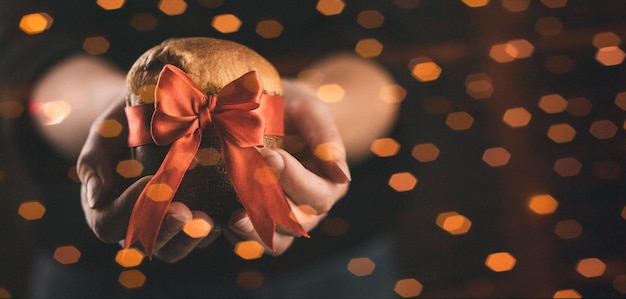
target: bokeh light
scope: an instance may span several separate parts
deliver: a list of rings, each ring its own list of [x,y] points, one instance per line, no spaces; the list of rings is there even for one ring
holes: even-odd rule
[[[401,279],[397,281],[394,287],[394,292],[397,293],[400,297],[405,298],[418,297],[422,291],[423,285],[419,281],[413,278],[407,278],[405,279]]]
[[[123,248],[118,251],[115,257],[115,261],[122,267],[127,268],[135,267],[141,264],[145,256],[143,252],[136,248],[132,247],[127,249]]]
[[[493,271],[496,272],[503,272],[512,270],[516,264],[516,260],[510,253],[506,252],[499,252],[495,253],[489,254],[485,261],[485,265]]]
[[[534,51],[534,47],[528,40],[524,39],[514,39],[516,40],[511,40],[507,42],[505,48],[505,52],[515,59],[521,59],[531,57]]]
[[[254,240],[247,240],[245,241],[241,241],[236,244],[233,252],[243,259],[247,260],[251,260],[261,258],[264,253],[264,247],[258,242]]]
[[[15,119],[21,116],[24,111],[24,106],[17,101],[13,100],[7,100],[5,101],[0,101],[0,117],[4,118],[5,119]]]
[[[238,273],[236,278],[236,282],[238,286],[244,289],[249,290],[260,288],[265,282],[265,278],[263,274],[258,271],[254,270],[245,270]]]
[[[527,10],[531,0],[503,0],[502,2],[502,6],[508,10],[512,12],[521,12]]]
[[[123,128],[121,124],[117,120],[113,119],[108,119],[101,121],[98,125],[97,129],[97,133],[102,137],[106,138],[110,138],[119,136]]]
[[[507,150],[502,147],[493,147],[495,148],[490,148],[484,151],[482,158],[482,160],[490,166],[495,167],[507,165],[511,157],[511,155]]]
[[[316,95],[323,101],[327,103],[331,103],[338,102],[342,100],[345,94],[345,90],[339,85],[334,83],[330,83],[328,84],[324,84],[318,87]]]
[[[240,28],[242,24],[241,20],[236,16],[232,14],[222,14],[214,17],[212,21],[212,27],[218,31],[222,33],[230,33],[237,32]]]
[[[122,271],[118,277],[118,282],[123,286],[128,289],[135,289],[144,286],[146,281],[146,277],[141,271],[136,269],[131,269],[133,270],[128,270]]]
[[[75,246],[70,245],[66,246],[57,247],[52,257],[59,263],[64,265],[77,263],[80,258],[81,254],[81,253]]]
[[[608,66],[613,66],[617,65],[622,64],[626,55],[623,50],[618,47],[614,46],[605,47],[598,49],[595,57],[597,61],[603,65]]]
[[[12,298],[12,296],[10,292],[5,288],[4,287],[0,287],[0,298],[5,299]]]
[[[603,33],[598,33],[594,35],[592,42],[593,46],[599,49],[601,48],[614,46],[615,47],[619,46],[621,42],[621,38],[613,32],[601,32]]]
[[[626,294],[626,274],[620,274],[622,275],[617,275],[613,280],[613,288],[622,294]]]
[[[545,63],[545,67],[549,72],[557,74],[564,74],[569,72],[573,69],[575,64],[573,60],[569,56],[565,55],[555,55],[548,58]]]
[[[208,236],[212,229],[212,225],[205,220],[200,218],[196,218],[189,221],[184,224],[183,228],[183,232],[185,232],[189,237],[194,238],[202,238]]]
[[[267,39],[279,37],[284,29],[281,23],[276,20],[271,19],[273,20],[267,20],[261,21],[257,23],[256,30],[257,34],[258,34],[262,37]]]
[[[355,47],[355,52],[362,57],[366,58],[370,58],[375,57],[380,55],[383,50],[383,45],[375,38],[369,38],[363,39],[358,41]]]
[[[401,173],[396,173],[391,176],[388,182],[389,186],[398,192],[404,192],[412,190],[416,186],[418,179],[409,172],[399,172]]]
[[[388,157],[396,155],[400,149],[400,145],[395,139],[391,138],[382,138],[372,141],[370,148],[371,152],[380,157]]]
[[[72,109],[71,105],[65,101],[61,100],[51,100],[53,101],[39,102],[32,101],[30,109],[33,115],[35,115],[40,123],[44,125],[54,125],[62,123],[66,119],[70,116]]]
[[[576,271],[583,276],[587,278],[597,277],[603,275],[604,271],[606,270],[606,266],[604,262],[597,258],[588,258],[584,259],[580,259],[576,265]]]
[[[548,130],[547,135],[550,139],[556,143],[565,143],[570,142],[575,139],[576,134],[576,130],[568,124],[563,123],[559,124],[551,125]]]
[[[472,224],[470,220],[463,215],[457,213],[457,212],[452,211],[450,212],[445,212],[441,213],[437,216],[436,223],[440,228],[453,235],[466,234],[470,229]]]
[[[490,57],[497,62],[502,63],[514,61],[515,59],[510,53],[506,51],[507,45],[505,44],[499,43],[501,44],[496,44],[491,47],[489,54]]]
[[[318,0],[316,7],[317,11],[318,11],[322,14],[328,16],[337,15],[341,13],[345,7],[345,3],[341,0]]]
[[[18,214],[22,217],[27,220],[37,220],[42,218],[46,212],[46,208],[38,201],[28,201],[30,202],[25,202],[19,205]]]
[[[614,123],[609,120],[600,120],[592,122],[589,130],[590,134],[596,138],[602,140],[613,138],[617,132],[618,128]]]
[[[582,296],[576,290],[572,289],[565,289],[555,292],[552,298],[566,298],[571,299],[578,298],[582,298]]]
[[[381,26],[382,26],[383,23],[385,18],[384,17],[379,11],[375,10],[367,10],[359,13],[357,17],[357,23],[364,28],[369,29],[377,28]]]
[[[514,108],[510,108],[506,110],[502,118],[503,122],[513,128],[517,128],[527,126],[531,120],[532,116],[525,108],[521,107]]]
[[[439,148],[435,145],[431,143],[421,143],[423,144],[418,144],[413,147],[411,155],[417,160],[421,162],[430,162],[435,161],[438,157],[440,153]]]
[[[411,66],[411,72],[414,78],[421,82],[427,82],[437,80],[441,74],[442,70],[436,63],[427,58],[418,58],[412,60]]]
[[[528,203],[529,208],[534,212],[541,215],[551,214],[555,212],[558,206],[558,201],[548,194],[538,194],[540,195],[535,195],[531,197]]]
[[[169,200],[172,196],[174,192],[172,188],[168,185],[164,183],[152,183],[145,187],[145,193],[148,198],[156,202],[160,202]]]
[[[406,90],[400,85],[396,84],[389,84],[391,85],[386,85],[381,88],[378,95],[380,99],[387,103],[393,104],[402,102],[407,94]]]
[[[180,15],[184,13],[187,8],[187,3],[183,0],[160,0],[158,4],[158,8],[164,13],[169,16],[171,16]]]
[[[621,109],[625,111],[626,111],[626,92],[621,92],[617,94],[614,101],[615,105],[616,105]]]
[[[196,153],[195,159],[196,158],[198,163],[203,166],[209,166],[217,164],[221,159],[221,155],[215,148],[211,147],[208,147],[204,148],[200,148]]]
[[[106,10],[113,10],[121,8],[124,5],[125,1],[126,0],[97,0],[97,4],[102,8]]]
[[[554,229],[554,233],[563,239],[571,239],[578,238],[582,232],[583,228],[581,224],[577,221],[572,219],[568,219],[557,222]]]
[[[485,74],[481,73],[471,74],[466,77],[465,83],[466,89],[466,93],[475,99],[485,99],[491,97],[494,91],[491,78]]]
[[[489,0],[462,0],[463,3],[468,6],[473,8],[485,6],[489,3]]]
[[[36,13],[25,15],[21,18],[19,25],[21,30],[28,34],[36,34],[41,33],[51,27],[54,20],[51,16],[44,12],[39,12],[41,13]]]
[[[446,119],[446,123],[452,130],[459,131],[468,129],[472,126],[474,119],[471,115],[464,111],[459,111],[448,114]]]
[[[548,94],[550,95],[545,95],[540,98],[538,105],[543,111],[550,114],[554,114],[562,112],[566,110],[568,103],[568,101],[564,99],[561,95],[557,94]]]
[[[582,167],[582,165],[576,158],[570,157],[563,158],[557,159],[553,167],[554,171],[563,177],[569,177],[573,176],[578,175]]]
[[[105,37],[101,36],[93,36],[85,39],[82,46],[83,48],[88,54],[95,55],[103,54],[107,52],[110,46],[109,42]]]
[[[117,166],[116,167],[116,172],[120,175],[125,178],[130,178],[137,177],[141,174],[143,170],[143,166],[139,161],[132,159],[130,160],[125,160],[118,162]]]
[[[323,161],[334,161],[346,155],[345,154],[342,146],[336,143],[332,142],[328,142],[324,143],[321,143],[317,145],[313,152],[314,156]]]
[[[554,9],[555,8],[561,8],[565,6],[567,4],[568,0],[541,0],[541,4],[542,2],[546,7]]]
[[[374,262],[370,259],[366,257],[360,257],[358,258],[354,258],[349,261],[347,268],[349,272],[356,276],[366,276],[372,274],[374,271],[376,266]]]

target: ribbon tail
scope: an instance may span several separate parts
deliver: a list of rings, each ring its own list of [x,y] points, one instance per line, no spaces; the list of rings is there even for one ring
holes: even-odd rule
[[[273,237],[277,225],[294,233],[308,237],[307,233],[296,219],[282,190],[275,175],[256,148],[241,148],[225,140],[222,142],[223,158],[233,186],[256,231],[266,246],[274,250]]]
[[[198,130],[191,134],[185,135],[173,143],[161,165],[155,174],[142,191],[132,211],[124,244],[125,248],[129,248],[133,243],[139,240],[147,256],[151,259],[154,252],[157,237],[169,206],[182,180],[187,169],[191,163],[199,147],[201,140],[201,132]]]

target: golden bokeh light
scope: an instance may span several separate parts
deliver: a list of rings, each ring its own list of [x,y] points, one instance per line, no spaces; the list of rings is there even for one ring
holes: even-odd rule
[[[329,236],[339,236],[344,235],[348,232],[349,226],[348,222],[344,219],[339,217],[329,218],[325,219],[321,224],[321,231],[325,234]]]
[[[602,161],[597,161],[593,163],[592,167],[592,171],[593,175],[600,179],[607,180],[611,180],[616,179],[621,176],[622,170],[620,164],[614,161],[610,160],[604,160]]]
[[[400,85],[396,84],[390,84],[382,87],[379,92],[379,98],[385,102],[392,104],[399,103],[403,101],[407,94],[406,90]]]
[[[328,84],[324,84],[318,87],[316,94],[323,101],[327,103],[333,103],[338,102],[342,100],[345,94],[345,90],[339,85],[334,83],[330,83]]]
[[[578,261],[576,265],[576,271],[583,276],[587,278],[597,277],[602,276],[606,269],[606,264],[597,258],[587,258]]]
[[[466,89],[466,93],[475,99],[485,99],[491,97],[494,91],[494,88],[492,84],[492,79],[485,74],[479,73],[477,74],[471,74],[466,77],[465,83]]]
[[[316,10],[320,12],[322,14],[326,16],[330,16],[340,14],[343,10],[345,7],[345,3],[341,0],[318,0],[317,4],[316,5]]]
[[[566,177],[574,176],[578,175],[583,165],[576,159],[572,157],[567,157],[565,158],[561,158],[556,161],[552,169],[561,176]]]
[[[621,92],[617,94],[615,99],[614,102],[619,108],[625,111],[626,111],[626,92]]]
[[[538,19],[535,23],[534,29],[542,35],[546,36],[550,36],[555,35],[560,33],[563,27],[563,23],[556,17],[549,16],[547,17],[543,17]]]
[[[599,49],[601,48],[614,46],[616,47],[620,45],[621,43],[621,38],[613,32],[601,32],[603,33],[598,33],[594,35],[592,42],[593,46]]]
[[[326,143],[322,143],[316,146],[314,152],[314,156],[323,161],[334,161],[340,158],[345,156],[342,146],[336,143],[332,142],[328,142]]]
[[[246,270],[239,272],[236,278],[236,282],[238,286],[242,288],[247,290],[256,289],[262,286],[265,280],[265,278],[263,274],[255,270]]]
[[[40,123],[44,125],[54,125],[62,123],[66,118],[70,116],[72,109],[71,105],[65,101],[61,100],[55,100],[41,103],[33,103],[31,107],[31,111],[37,118]]]
[[[600,120],[592,122],[589,130],[590,134],[596,138],[602,140],[613,138],[617,132],[618,128],[614,123],[609,120]]]
[[[21,203],[18,209],[18,214],[22,217],[27,220],[36,220],[40,219],[45,215],[46,209],[40,202],[36,201],[31,201],[27,202]]]
[[[0,287],[0,298],[5,299],[12,298],[12,296],[11,294],[6,288]]]
[[[462,0],[463,3],[468,6],[473,8],[486,6],[489,2],[489,0]]]
[[[501,147],[493,147],[495,148],[490,148],[484,151],[482,158],[482,160],[490,166],[495,167],[507,165],[512,155],[505,149]]]
[[[418,144],[413,147],[412,152],[412,156],[417,160],[421,162],[428,162],[435,161],[438,157],[440,153],[439,148],[435,145],[431,143],[421,143],[423,144]]]
[[[195,158],[196,158],[198,163],[203,166],[209,166],[217,164],[221,159],[221,155],[220,154],[216,149],[211,147],[206,147],[208,148],[202,148],[197,151]]]
[[[568,102],[566,110],[570,115],[577,117],[584,116],[588,115],[591,111],[593,107],[593,105],[589,100],[584,97],[576,97],[568,100]]]
[[[564,143],[571,142],[575,138],[576,134],[575,129],[568,124],[563,123],[559,124],[551,125],[548,130],[547,136],[556,143]]]
[[[582,232],[583,228],[581,224],[577,221],[572,219],[568,219],[557,222],[554,229],[554,233],[563,239],[571,239],[578,238]]]
[[[572,289],[564,289],[556,292],[554,294],[552,298],[560,298],[567,299],[582,298],[582,297],[576,290]]]
[[[255,30],[257,34],[264,38],[269,39],[278,37],[281,35],[284,28],[282,24],[276,20],[266,20],[258,22]]]
[[[120,175],[125,178],[130,178],[137,177],[142,174],[143,169],[144,169],[142,164],[139,161],[132,159],[128,160],[119,161],[116,167],[116,172]]]
[[[531,0],[503,0],[502,2],[502,6],[508,10],[512,12],[521,12],[527,10]]]
[[[106,10],[113,10],[121,8],[124,5],[125,1],[126,0],[97,0],[97,4],[102,8]]]
[[[166,201],[170,199],[173,195],[173,189],[168,185],[164,183],[152,183],[146,187],[145,192],[146,196],[150,199],[156,202]]]
[[[441,74],[442,70],[435,62],[431,61],[427,58],[418,58],[413,60],[417,62],[411,67],[412,76],[421,82],[427,82],[437,80]]]
[[[565,6],[567,4],[568,0],[541,0],[541,4],[542,2],[546,7],[554,9],[555,8],[561,8]]]
[[[405,279],[401,279],[396,282],[394,286],[394,292],[398,294],[400,297],[405,298],[417,297],[421,293],[423,289],[423,285],[417,280],[413,278],[409,278]]]
[[[363,39],[358,41],[355,47],[355,52],[362,57],[366,58],[370,58],[379,56],[383,50],[383,46],[377,39],[373,38]]]
[[[139,32],[146,32],[150,31],[155,30],[158,24],[158,20],[153,14],[149,13],[138,13],[131,16],[130,21],[130,26],[135,30]]]
[[[513,128],[517,128],[527,126],[531,120],[532,116],[525,108],[521,107],[514,108],[510,108],[506,110],[502,118],[503,122]]]
[[[391,176],[388,182],[389,186],[398,192],[404,192],[412,190],[416,186],[418,179],[409,172],[399,172],[401,173],[396,173]]]
[[[134,269],[130,270],[126,270],[121,272],[118,278],[118,282],[123,286],[128,289],[134,289],[143,287],[146,281],[146,277],[141,271]]]
[[[98,125],[97,129],[97,133],[102,137],[106,138],[110,138],[119,136],[123,128],[121,124],[117,120],[113,119],[108,119],[101,121]]]
[[[550,72],[557,74],[564,74],[569,72],[573,69],[574,65],[574,61],[570,57],[566,55],[555,55],[548,58],[545,63],[545,68]]]
[[[101,36],[93,36],[85,39],[82,46],[83,50],[89,54],[93,55],[97,55],[106,53],[108,50],[110,46],[109,42],[105,37]]]
[[[234,253],[243,259],[247,260],[251,260],[261,258],[264,253],[264,247],[258,242],[254,240],[247,240],[245,241],[241,241],[236,244],[234,248]]]
[[[154,84],[148,84],[140,87],[137,93],[142,102],[147,104],[148,103],[154,103],[155,99],[155,95],[156,85]]]
[[[538,194],[540,195],[535,195],[531,197],[528,203],[528,207],[534,212],[541,215],[551,214],[555,212],[558,206],[558,201],[548,194]]]
[[[20,102],[13,100],[7,100],[5,101],[0,101],[0,117],[4,118],[5,119],[15,119],[21,116],[24,111],[24,107]]]
[[[612,287],[622,294],[626,294],[626,274],[620,274],[622,275],[617,275],[613,280]]]
[[[361,26],[366,29],[371,29],[380,27],[383,23],[385,18],[384,17],[379,11],[375,10],[365,10],[367,11],[362,11],[358,14],[357,19],[357,23]]]
[[[610,46],[608,47],[604,47],[597,50],[595,57],[597,61],[603,65],[608,66],[613,66],[617,65],[622,64],[626,55],[623,50],[618,47],[614,46]]]
[[[373,273],[376,266],[374,262],[370,259],[366,257],[360,257],[358,258],[354,258],[350,260],[347,266],[348,271],[352,273],[353,275],[361,277],[362,276],[367,276]]]
[[[214,17],[212,21],[212,27],[218,31],[222,33],[230,33],[237,32],[240,28],[242,24],[241,20],[233,14],[222,14]]]
[[[139,266],[142,262],[145,256],[143,252],[136,248],[132,247],[127,249],[123,248],[118,251],[115,257],[115,262],[121,266],[125,268],[129,268]]]
[[[34,13],[22,16],[19,25],[20,29],[24,32],[28,34],[36,34],[41,33],[51,27],[54,20],[51,16],[44,12]]]
[[[453,235],[458,235],[467,233],[470,229],[472,224],[470,220],[463,215],[459,214],[453,211],[451,212],[444,212],[439,214],[436,219],[436,224],[441,228],[447,232]]]
[[[169,16],[171,16],[180,15],[184,13],[187,8],[187,3],[183,0],[160,0],[158,4],[158,8],[164,13]]]
[[[446,125],[452,129],[456,131],[465,130],[470,128],[473,124],[474,118],[466,112],[462,111],[457,112],[449,113],[446,119]]]
[[[485,265],[493,271],[496,272],[503,272],[512,270],[516,264],[516,260],[510,253],[506,252],[500,252],[496,253],[489,254],[485,261]]]
[[[507,46],[508,45],[500,43],[502,44],[496,44],[491,47],[489,54],[490,57],[497,62],[502,63],[510,62],[515,60],[515,59],[510,53],[506,51]]]
[[[564,99],[561,95],[557,94],[548,94],[550,95],[545,95],[540,98],[538,105],[543,111],[550,114],[554,114],[562,112],[566,110],[568,103],[568,101]]]
[[[516,39],[510,41],[506,43],[505,48],[505,52],[515,59],[521,59],[530,57],[534,51],[534,46],[530,42],[525,39]]]
[[[391,138],[381,138],[373,141],[370,146],[370,151],[377,156],[382,157],[388,157],[396,155],[400,149],[400,145],[395,139]]]
[[[198,219],[193,219],[185,223],[183,227],[183,232],[185,232],[189,237],[194,238],[202,238],[208,236],[212,229],[212,225],[203,219],[197,218]]]
[[[57,262],[64,265],[77,263],[80,258],[81,254],[81,252],[74,246],[69,245],[67,246],[56,247],[53,257]]]

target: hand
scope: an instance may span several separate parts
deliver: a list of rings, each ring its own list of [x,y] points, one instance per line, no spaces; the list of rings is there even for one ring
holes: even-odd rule
[[[346,152],[331,113],[325,103],[319,100],[313,91],[303,84],[295,81],[283,81],[283,85],[285,101],[285,118],[286,134],[294,134],[303,138],[308,149],[297,154],[297,158],[282,149],[263,149],[261,152],[269,165],[278,176],[279,182],[286,194],[295,216],[307,232],[316,227],[338,200],[344,196],[348,189],[349,182],[351,178],[346,160]],[[234,243],[243,240],[254,240],[263,244],[243,209],[232,214],[229,224],[229,228],[224,230],[225,236]],[[275,252],[265,247],[265,252],[272,255],[280,255],[288,249],[294,240],[294,236],[289,232],[279,228],[274,237]]]

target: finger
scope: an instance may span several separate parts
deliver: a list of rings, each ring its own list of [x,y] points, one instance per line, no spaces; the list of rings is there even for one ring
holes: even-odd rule
[[[168,208],[164,219],[158,234],[156,243],[155,244],[155,251],[157,251],[161,248],[183,229],[183,227],[188,221],[192,220],[193,216],[191,210],[184,204],[180,202],[172,202]]]
[[[244,241],[252,240],[263,246],[265,254],[276,256],[282,254],[290,247],[294,240],[294,236],[283,234],[278,232],[274,233],[273,240],[274,250],[268,247],[260,238],[253,226],[246,212],[242,209],[241,209],[234,212],[229,221],[229,229],[224,231],[224,235],[234,244]]]
[[[156,257],[168,263],[174,263],[184,258],[199,245],[202,240],[209,235],[210,231],[214,225],[212,220],[206,213],[199,211],[192,211],[193,220],[186,223],[182,230],[177,234],[157,252],[155,254]],[[202,233],[198,231],[188,231],[186,225],[197,223],[193,221],[198,221],[203,224]],[[190,228],[190,230],[194,230],[197,228]]]

